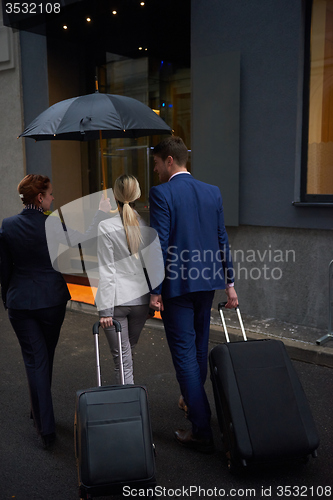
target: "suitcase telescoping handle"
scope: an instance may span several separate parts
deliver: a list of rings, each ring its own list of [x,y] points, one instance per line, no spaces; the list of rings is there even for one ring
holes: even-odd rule
[[[100,323],[98,320],[93,326],[93,332],[95,343],[96,362],[97,376],[97,382],[99,388],[102,384],[101,377],[100,358],[99,353],[99,331]],[[115,327],[117,337],[119,357],[119,363],[120,381],[121,385],[124,385],[124,373],[122,353],[121,332],[121,325],[116,319],[112,319],[113,324]]]
[[[223,326],[224,331],[226,338],[227,343],[231,342],[230,341],[229,335],[228,333],[226,324],[223,312],[223,309],[227,303],[228,302],[220,302],[218,305],[218,310],[220,314],[221,319]],[[235,309],[237,313],[238,318],[241,329],[243,335],[244,341],[247,341],[247,338],[240,311],[239,307],[238,305]]]

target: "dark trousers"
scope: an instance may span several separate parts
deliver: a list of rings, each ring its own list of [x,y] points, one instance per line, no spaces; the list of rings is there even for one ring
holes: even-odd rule
[[[114,318],[120,322],[121,326],[122,352],[122,356],[124,372],[124,384],[134,384],[132,350],[138,342],[140,334],[143,328],[148,315],[149,305],[145,303],[144,305],[122,306],[115,306],[114,311]],[[104,329],[115,364],[115,369],[116,383],[120,385],[119,356],[118,341],[114,326]]]
[[[43,435],[49,434],[55,432],[55,424],[51,391],[52,373],[54,355],[66,309],[66,303],[55,307],[32,310],[27,310],[9,309],[9,318],[19,341],[25,365],[30,393],[31,409],[37,431]]]
[[[164,324],[167,339],[181,392],[188,407],[189,413],[188,417],[192,425],[192,432],[196,437],[211,438],[212,434],[210,424],[211,412],[204,386],[207,375],[209,330],[211,309],[214,295],[214,291],[195,292],[165,300],[163,300],[164,310],[161,314]]]

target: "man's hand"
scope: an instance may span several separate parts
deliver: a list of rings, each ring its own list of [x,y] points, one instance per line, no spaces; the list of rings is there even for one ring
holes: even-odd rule
[[[149,307],[148,316],[147,314],[147,319],[153,319],[155,314],[155,310],[153,310],[153,309]]]
[[[151,295],[150,298],[150,307],[155,310],[158,311],[163,311],[164,309],[162,297],[161,295]]]
[[[228,301],[225,307],[230,309],[235,308],[238,306],[238,299],[237,294],[234,287],[230,287],[225,290],[228,298]]]
[[[103,328],[107,328],[112,326],[113,324],[112,317],[101,317],[99,321],[100,321],[100,326]]]

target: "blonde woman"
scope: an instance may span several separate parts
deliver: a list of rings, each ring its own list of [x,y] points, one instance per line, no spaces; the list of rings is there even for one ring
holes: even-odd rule
[[[149,307],[149,293],[147,293],[147,284],[139,253],[139,249],[142,244],[142,230],[146,224],[134,209],[134,203],[141,195],[141,190],[137,179],[131,175],[123,175],[116,179],[114,187],[114,194],[119,210],[115,216],[99,224],[98,247],[98,259],[100,280],[96,297],[96,304],[99,311],[100,323],[105,332],[115,364],[116,380],[119,384],[119,356],[115,330],[113,326],[113,318],[119,321],[122,327],[122,350],[125,384],[133,384],[132,348],[137,344],[140,334],[148,315]]]

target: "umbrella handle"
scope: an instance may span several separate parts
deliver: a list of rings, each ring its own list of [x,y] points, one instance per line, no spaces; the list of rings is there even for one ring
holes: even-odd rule
[[[101,155],[101,159],[102,173],[103,183],[104,197],[107,198],[107,193],[106,172],[104,160],[103,150],[102,141],[102,132],[100,129],[99,132],[100,145]],[[98,85],[98,78],[99,77],[95,76],[95,92],[97,93],[99,92]]]
[[[100,145],[101,155],[102,173],[103,183],[103,187],[105,198],[107,197],[107,191],[106,193],[107,188],[106,175],[106,170],[105,166],[103,150],[102,141],[102,132],[100,129],[99,133],[100,137]]]

